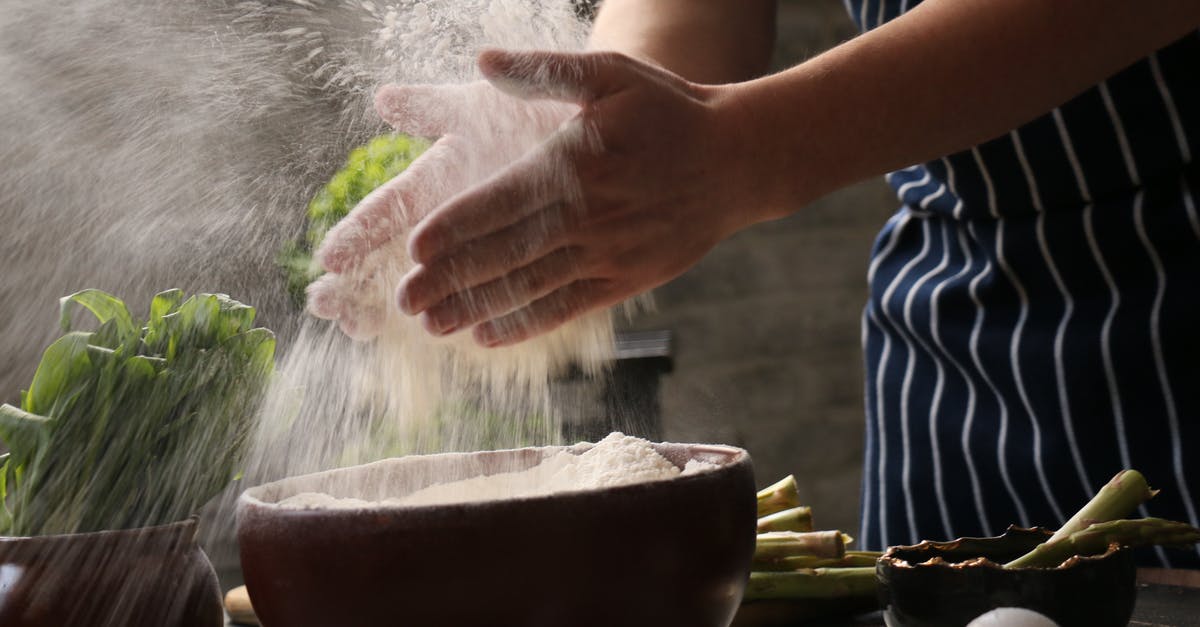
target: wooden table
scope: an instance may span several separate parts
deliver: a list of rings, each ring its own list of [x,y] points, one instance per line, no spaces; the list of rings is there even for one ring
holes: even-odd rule
[[[1138,593],[1134,611],[1129,626],[1134,627],[1200,627],[1200,571],[1191,571],[1155,569],[1140,569],[1138,575]],[[763,616],[749,621],[742,615],[735,623],[735,627],[789,627],[803,625],[807,627],[885,627],[881,611],[857,616],[817,622],[787,620],[779,616]]]

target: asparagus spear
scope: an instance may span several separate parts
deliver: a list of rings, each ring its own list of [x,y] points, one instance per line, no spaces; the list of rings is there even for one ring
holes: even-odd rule
[[[1044,543],[1028,553],[1006,564],[1006,568],[1025,567],[1044,565],[1043,559],[1037,557],[1038,553],[1052,555],[1059,548],[1042,548],[1048,545],[1060,542],[1093,524],[1123,518],[1135,510],[1142,503],[1158,492],[1150,489],[1141,473],[1135,470],[1123,470],[1115,476],[1082,508]]]
[[[757,514],[758,518],[800,506],[798,489],[793,474],[788,476],[774,484],[765,488],[757,493]]]
[[[757,524],[757,533],[762,533],[780,531],[809,532],[813,531],[812,512],[811,507],[800,506],[773,513],[759,518]]]
[[[773,532],[758,534],[755,549],[754,564],[769,562],[780,558],[792,556],[805,556],[821,558],[841,559],[845,554],[845,545],[852,539],[838,531],[797,532]]]
[[[771,599],[826,599],[856,597],[872,599],[877,595],[875,569],[871,566],[850,568],[819,568],[788,572],[752,572],[743,597],[746,601]]]
[[[882,553],[873,551],[848,551],[840,558],[828,558],[809,555],[799,555],[787,556],[756,562],[753,570],[760,571],[790,571],[817,568],[833,568],[864,567],[873,566]]]
[[[1027,554],[1005,566],[1040,567],[1053,568],[1074,555],[1091,555],[1103,553],[1112,543],[1133,547],[1157,545],[1172,546],[1185,546],[1200,542],[1200,529],[1184,523],[1156,518],[1122,519],[1093,524],[1058,541],[1043,543]]]

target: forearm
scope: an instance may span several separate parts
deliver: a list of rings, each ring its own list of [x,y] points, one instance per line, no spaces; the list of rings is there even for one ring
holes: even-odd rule
[[[596,19],[589,45],[593,49],[613,50],[660,65],[694,82],[712,84],[747,80],[759,76],[767,69],[774,44],[775,1],[771,0],[604,0]]]
[[[779,217],[826,193],[857,180],[960,150],[1000,135],[1061,104],[1097,82],[1200,25],[1200,1],[1164,0],[1148,3],[1131,0],[999,0],[972,2],[927,0],[910,13],[781,74],[727,88],[718,96],[733,114],[731,131],[756,148],[763,171],[745,175],[767,177],[746,184],[771,187],[758,219]]]

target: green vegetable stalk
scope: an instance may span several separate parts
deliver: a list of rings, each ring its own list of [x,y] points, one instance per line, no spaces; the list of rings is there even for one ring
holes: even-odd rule
[[[754,571],[788,571],[819,568],[873,567],[883,552],[874,551],[846,551],[842,557],[822,557],[811,555],[789,555],[761,561],[754,562],[753,567]]]
[[[424,141],[397,134],[377,137],[364,146],[354,149],[349,155],[345,164],[313,198],[307,208],[307,225],[305,233],[295,241],[285,243],[276,261],[286,274],[288,290],[297,303],[303,303],[305,287],[322,274],[322,270],[312,256],[323,240],[327,232],[371,192],[400,173],[428,147]]]
[[[824,558],[842,558],[845,553],[845,545],[853,540],[835,529],[827,531],[803,532],[773,532],[758,534],[756,538],[756,545],[753,559],[755,563],[765,562],[780,558],[800,555]]]
[[[178,289],[154,296],[147,321],[135,321],[123,302],[100,290],[85,290],[61,299],[61,322],[66,333],[46,349],[28,390],[22,392],[20,406],[0,405],[0,437],[10,451],[0,462],[0,534],[35,535],[129,528],[174,522],[192,515],[235,476],[258,399],[274,369],[275,338],[269,330],[252,327],[256,310],[220,294],[200,294],[186,299]],[[70,321],[78,306],[90,312],[100,324],[93,332],[70,331]]]
[[[814,530],[811,507],[801,506],[788,509],[761,517],[757,522],[757,533],[764,533],[778,531],[810,532]]]
[[[1137,519],[1119,519],[1093,524],[1056,541],[1043,543],[1024,556],[1009,563],[1005,567],[1038,567],[1053,568],[1075,555],[1101,555],[1112,543],[1133,548],[1158,545],[1165,546],[1188,546],[1200,542],[1200,530],[1185,523],[1155,518]]]
[[[818,568],[787,572],[752,572],[743,597],[747,601],[774,599],[824,599],[853,598],[874,599],[877,593],[875,566],[845,568]]]
[[[765,516],[800,506],[800,501],[798,488],[793,474],[788,476],[757,493],[757,515],[760,519]]]
[[[758,609],[771,607],[774,602],[803,602],[803,615],[796,619],[847,615],[868,611],[877,607],[877,590],[875,564],[881,553],[872,551],[848,551],[845,547],[854,540],[838,530],[813,531],[812,508],[801,505],[795,477],[790,475],[757,493],[758,519],[756,541],[750,577],[744,592],[745,610],[750,617]]]
[[[1038,554],[1051,555],[1058,549],[1047,547],[1065,540],[1074,533],[1082,530],[1095,523],[1124,518],[1145,501],[1153,497],[1156,491],[1150,489],[1143,475],[1137,471],[1126,469],[1114,476],[1099,492],[1044,543],[1029,553],[1006,564],[1009,568],[1045,565],[1044,558],[1040,558]]]

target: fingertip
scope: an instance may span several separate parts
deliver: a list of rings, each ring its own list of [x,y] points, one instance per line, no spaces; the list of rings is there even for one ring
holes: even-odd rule
[[[455,323],[447,324],[440,320],[427,310],[423,312],[419,315],[418,319],[423,329],[431,335],[440,337],[452,334],[458,330],[459,326]]]
[[[520,341],[520,338],[511,333],[506,333],[495,321],[483,323],[476,325],[472,331],[472,337],[477,344],[486,348],[497,348],[511,345]]]
[[[329,320],[335,320],[339,318],[341,313],[341,300],[337,298],[336,289],[327,274],[306,287],[306,307],[310,314],[318,318]]]
[[[516,57],[519,53],[503,49],[489,48],[481,51],[477,58],[477,64],[484,76],[490,78],[507,73],[511,68]]]
[[[422,311],[417,306],[417,301],[416,296],[413,292],[412,283],[414,276],[422,266],[419,266],[409,271],[405,276],[401,278],[397,286],[395,294],[396,303],[400,311],[408,315],[416,315]]]
[[[344,219],[329,230],[313,257],[316,263],[327,272],[336,273],[343,273],[352,266],[356,258],[356,247],[361,246],[365,238],[360,228],[352,228],[353,219]]]
[[[381,87],[375,92],[374,101],[374,108],[378,115],[386,121],[391,122],[401,116],[404,108],[405,92],[403,86],[392,84],[388,84]]]
[[[338,320],[339,327],[344,334],[351,339],[358,342],[365,342],[373,339],[378,336],[382,328],[383,316],[378,312],[365,311],[356,316],[342,318]]]
[[[331,246],[322,246],[314,254],[314,260],[319,266],[327,272],[336,273],[342,273],[346,266],[346,251],[337,249]]]
[[[438,247],[439,235],[436,227],[430,226],[426,221],[416,227],[411,234],[407,243],[407,251],[410,258],[417,264],[425,264],[432,260]]]

